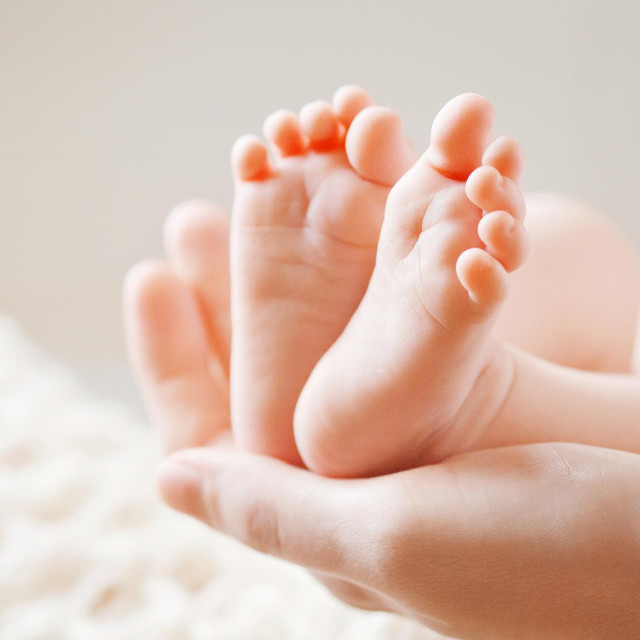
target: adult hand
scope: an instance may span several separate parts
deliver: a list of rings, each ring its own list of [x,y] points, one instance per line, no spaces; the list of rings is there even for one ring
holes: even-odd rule
[[[318,571],[336,594],[354,605],[400,612],[446,634],[464,638],[632,638],[640,624],[637,602],[640,586],[640,456],[576,445],[547,444],[508,448],[466,454],[439,464],[376,478],[356,480],[330,480],[264,457],[210,447],[179,451],[167,459],[159,471],[159,485],[167,503],[256,548]],[[147,400],[168,451],[204,444],[229,431],[228,386],[226,376],[228,343],[227,273],[204,258],[197,269],[197,251],[181,252],[180,247],[196,236],[202,248],[225,247],[223,217],[192,206],[170,218],[168,240],[174,267],[164,263],[143,264],[131,273],[126,290],[128,329],[133,360]]]
[[[205,448],[186,450],[169,457],[159,472],[160,487],[169,504],[254,548],[366,588],[367,592],[356,592],[368,605],[407,614],[439,632],[462,638],[520,639],[547,638],[634,638],[640,626],[640,497],[640,463],[635,455],[574,445],[553,444],[507,448],[467,454],[440,464],[381,477],[361,480],[331,480],[265,457]]]

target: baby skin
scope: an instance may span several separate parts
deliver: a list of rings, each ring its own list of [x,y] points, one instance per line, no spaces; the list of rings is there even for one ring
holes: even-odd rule
[[[281,458],[296,465],[301,462],[291,429],[297,398],[316,363],[341,333],[364,295],[374,266],[381,224],[389,189],[414,161],[416,156],[404,137],[398,117],[390,110],[372,106],[372,99],[360,88],[345,87],[336,93],[332,105],[318,101],[305,106],[299,114],[278,110],[265,121],[264,132],[277,159],[270,163],[266,146],[256,137],[244,136],[235,145],[231,156],[236,188],[231,235],[232,307],[233,342],[231,368],[231,401],[235,438],[241,448]]]
[[[505,136],[488,143],[494,112],[488,100],[469,93],[450,101],[434,120],[429,150],[391,190],[387,203],[374,272],[364,298],[343,333],[316,366],[299,399],[295,419],[296,439],[305,463],[332,475],[366,475],[438,461],[474,446],[480,433],[489,428],[507,396],[514,371],[504,347],[492,338],[491,330],[507,292],[507,273],[522,265],[527,249],[527,237],[523,224],[525,205],[516,183],[522,168],[522,156],[515,141]]]
[[[491,331],[507,293],[508,273],[521,265],[527,252],[523,199],[517,186],[523,160],[517,143],[505,136],[489,142],[494,109],[483,97],[467,93],[447,103],[434,121],[429,149],[396,184],[415,157],[393,112],[375,107],[363,91],[348,87],[337,94],[333,105],[312,102],[299,115],[279,111],[265,121],[265,133],[278,157],[270,164],[266,148],[257,138],[241,138],[233,150],[233,164],[237,191],[232,230],[232,414],[236,438],[240,447],[306,465],[314,471],[335,476],[373,475],[436,461],[472,449],[545,440],[568,440],[633,449],[628,433],[640,411],[636,382],[621,376],[599,376],[566,369],[532,358],[497,341]],[[603,436],[602,425],[611,422],[613,404],[617,427]],[[295,443],[290,430],[295,409]],[[585,411],[585,393],[594,405]]]
[[[345,473],[331,438],[338,438],[356,474],[362,473],[353,449],[361,450],[366,465],[388,466],[384,459],[406,461],[407,452],[440,459],[445,449],[440,441],[467,439],[468,421],[481,426],[501,404],[510,377],[501,346],[489,343],[490,329],[506,291],[507,272],[521,265],[528,241],[523,227],[524,201],[516,185],[523,164],[518,144],[506,136],[488,143],[494,110],[486,99],[469,93],[447,103],[434,122],[430,149],[389,193],[389,188],[414,158],[395,113],[370,106],[369,96],[349,86],[337,93],[333,106],[317,102],[305,107],[299,116],[279,111],[265,121],[265,133],[280,157],[275,167],[269,164],[266,147],[255,138],[240,138],[233,151],[237,191],[232,230],[232,301],[234,336],[232,355],[232,406],[239,446],[296,462],[296,448],[284,426],[291,424],[297,399],[315,364],[320,360],[301,396],[298,408],[297,446],[309,466],[316,467],[314,457],[327,447],[339,469],[323,469],[331,473]],[[354,413],[368,426],[363,434],[352,428]],[[381,426],[404,420],[402,434]],[[350,322],[335,346],[320,359]]]

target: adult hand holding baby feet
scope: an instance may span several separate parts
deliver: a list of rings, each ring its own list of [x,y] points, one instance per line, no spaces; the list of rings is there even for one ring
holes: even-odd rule
[[[523,224],[525,205],[516,183],[522,170],[522,153],[513,139],[505,136],[489,142],[494,110],[484,97],[466,93],[448,102],[433,122],[430,148],[390,191],[378,246],[375,268],[366,294],[341,336],[320,360],[303,390],[295,414],[295,436],[303,460],[313,471],[336,476],[373,475],[433,462],[474,447],[479,436],[488,428],[507,397],[514,371],[509,351],[492,338],[490,331],[507,292],[507,274],[523,262],[528,244]]]
[[[591,374],[558,366],[502,345],[490,331],[506,294],[507,273],[521,265],[527,249],[523,201],[516,184],[523,165],[519,146],[507,136],[488,142],[494,110],[485,98],[469,93],[448,102],[434,121],[430,148],[390,192],[390,186],[415,158],[394,112],[371,105],[369,95],[353,86],[338,90],[333,106],[317,102],[306,106],[299,116],[281,111],[266,119],[265,132],[279,158],[270,163],[266,147],[257,139],[242,137],[232,153],[237,193],[232,231],[232,309],[234,336],[231,375],[233,426],[238,447],[300,464],[302,459],[315,472],[341,476],[370,475],[440,460],[466,450],[532,442],[561,440],[639,450],[634,420],[640,411],[635,379]],[[562,364],[588,362],[593,369],[613,367],[628,367],[638,288],[635,268],[624,243],[601,222],[583,211],[579,216],[556,197],[551,210],[532,207],[537,243],[527,280],[521,281],[517,306],[506,304],[514,344]],[[167,243],[182,271],[200,292],[205,308],[215,308],[214,264],[226,258],[226,244],[196,215],[193,224],[168,224]],[[228,315],[223,314],[201,339],[221,343],[217,336],[230,330]],[[535,310],[542,335],[533,337],[525,326],[524,309]],[[577,241],[576,268],[565,276],[564,253]],[[598,277],[590,246],[606,259],[609,277]],[[598,299],[610,299],[604,315],[589,313]],[[561,317],[553,300],[567,301],[573,311]],[[547,273],[555,265],[558,276],[549,284]],[[577,321],[589,330],[571,331]],[[576,276],[588,284],[576,287]],[[548,291],[550,304],[539,297]],[[615,424],[604,433],[602,423]],[[380,234],[385,201],[386,217]]]
[[[338,596],[357,606],[402,612],[448,634],[464,637],[629,637],[638,624],[634,603],[638,590],[636,511],[637,456],[587,447],[556,444],[505,448],[504,444],[565,440],[639,451],[637,426],[640,407],[637,378],[573,370],[513,351],[514,385],[499,361],[506,352],[494,342],[489,330],[503,297],[506,273],[522,262],[527,242],[519,222],[523,212],[515,184],[521,162],[517,146],[507,137],[486,145],[491,113],[485,100],[469,94],[452,101],[435,121],[431,148],[394,190],[388,204],[372,285],[341,340],[350,349],[359,336],[370,349],[354,349],[363,383],[348,358],[335,357],[336,375],[351,385],[322,413],[310,414],[309,430],[298,421],[298,438],[310,437],[305,459],[316,454],[316,469],[337,475],[353,475],[439,457],[466,446],[503,448],[453,457],[438,464],[371,479],[333,480],[260,456],[208,447],[179,452],[162,467],[158,481],[166,502],[253,546],[316,570]],[[171,215],[166,236],[171,263],[147,262],[131,270],[125,291],[127,326],[133,364],[167,451],[223,440],[229,426],[227,366],[230,335],[225,216],[194,202]],[[256,209],[277,238],[272,211],[288,211],[312,231],[306,237],[325,238],[304,245],[295,240],[283,248],[326,248],[327,262],[309,262],[310,283],[323,290],[318,267],[335,265],[332,243],[349,225],[332,225],[348,208],[319,207],[314,223],[312,203],[326,178],[330,185],[345,169],[373,191],[394,173],[384,158],[396,157],[406,164],[412,155],[391,112],[361,107],[367,96],[349,89],[358,119],[344,118],[335,141],[346,130],[346,162],[343,148],[311,150],[312,135],[301,137],[307,151],[295,156],[305,167],[306,209],[287,205],[287,191],[269,180],[290,174],[272,171],[259,144],[242,142],[235,166],[241,183],[255,183]],[[559,237],[540,225],[542,254],[530,279],[553,291],[552,299],[594,301],[616,288],[609,330],[599,335],[599,350],[610,353],[614,343],[623,349],[617,371],[628,371],[625,336],[636,312],[637,275],[629,260],[616,261],[626,246],[586,217],[566,216],[565,200],[555,201],[569,233]],[[548,283],[549,256],[574,245],[584,246],[596,239],[606,279],[583,278],[589,286],[578,288],[559,277]],[[283,268],[262,280],[264,297],[244,297],[249,312],[253,302],[287,300],[288,285],[302,286],[293,269],[284,269],[295,252],[278,254],[276,244],[256,242],[257,264],[271,270],[271,256],[283,256]],[[268,410],[266,422],[255,412],[256,421],[244,431],[244,443],[286,453],[291,424],[277,425]],[[556,322],[543,323],[542,345],[572,335]],[[367,164],[376,130],[391,153]],[[328,296],[327,306],[358,296],[336,277],[336,297]],[[318,349],[311,323],[288,327],[302,346],[305,331]],[[473,425],[492,414],[491,403],[501,406],[499,428]],[[403,391],[398,377],[383,375],[385,365],[417,388],[417,398]],[[593,262],[590,252],[577,252],[578,271],[583,277]],[[577,336],[570,352],[586,353],[593,344]],[[272,122],[269,129],[287,154],[286,136]],[[386,430],[375,409],[398,419]],[[270,193],[279,207],[260,209],[257,205]],[[319,430],[331,410],[338,428]],[[365,418],[372,427],[371,437],[354,427]],[[591,360],[593,370],[611,370],[607,361]],[[324,174],[310,169],[317,160],[332,168]],[[381,320],[359,319],[368,306]],[[278,399],[256,394],[264,409]],[[247,237],[260,225],[248,214]],[[429,444],[410,452],[411,437]],[[267,308],[258,318],[273,331]],[[537,303],[537,287],[521,292]],[[426,393],[412,377],[425,374]],[[349,393],[355,400],[350,412],[342,402]],[[554,361],[565,364],[567,353],[552,353]],[[417,427],[433,430],[429,443]],[[518,335],[515,343],[527,347],[527,335]],[[285,330],[271,335],[286,345]],[[426,360],[427,368],[415,361],[414,350]],[[374,392],[367,407],[362,390]],[[506,385],[510,390],[505,403],[499,400]],[[327,447],[313,446],[328,434]],[[272,359],[283,373],[287,362]]]
[[[470,453],[438,464],[377,478],[348,480],[325,478],[262,456],[202,445],[217,440],[229,430],[228,382],[224,375],[229,348],[228,311],[227,219],[217,208],[200,203],[189,203],[176,209],[169,219],[165,236],[171,262],[155,261],[137,265],[127,277],[126,300],[127,333],[137,375],[166,451],[185,449],[168,458],[159,471],[160,490],[170,506],[191,515],[253,547],[308,567],[340,598],[356,607],[393,611],[449,635],[465,638],[629,638],[638,627],[638,576],[637,487],[640,476],[639,458],[625,453],[574,445],[545,444]]]
[[[168,504],[256,548],[310,568],[338,597],[357,607],[394,611],[448,635],[464,638],[629,638],[638,626],[638,576],[637,487],[640,476],[639,458],[626,453],[574,445],[545,444],[470,453],[438,464],[377,478],[348,480],[325,478],[265,457],[202,445],[219,439],[229,428],[228,383],[224,375],[229,348],[228,311],[227,221],[219,210],[199,202],[180,206],[168,219],[166,238],[171,262],[148,261],[133,268],[126,282],[126,317],[133,364],[166,451],[193,447],[170,456],[159,470],[160,490]]]

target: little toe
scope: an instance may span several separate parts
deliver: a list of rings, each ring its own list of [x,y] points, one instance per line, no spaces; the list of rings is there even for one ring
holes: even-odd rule
[[[506,135],[502,135],[494,140],[487,148],[484,153],[482,159],[482,164],[496,168],[502,175],[518,183],[524,168],[524,154],[520,145],[513,137]]]
[[[468,199],[484,211],[504,210],[508,212],[518,220],[524,220],[526,208],[524,198],[517,185],[512,179],[505,177],[493,166],[480,166],[470,175],[466,183],[465,189]]]
[[[475,168],[481,165],[483,154],[489,142],[489,136],[494,117],[493,107],[487,99],[477,94],[467,93],[458,96],[449,101],[436,116],[432,125],[430,146],[425,155],[426,159],[433,168],[447,177],[458,180],[465,180]]]
[[[400,118],[393,110],[377,106],[364,108],[354,119],[347,133],[346,142],[346,151],[350,163],[357,173],[364,178],[391,187],[415,162],[417,156],[404,132]]]
[[[253,181],[262,180],[268,178],[272,172],[267,149],[264,143],[255,136],[247,134],[240,137],[235,143],[232,149],[231,156],[232,171],[235,178],[240,181]]]
[[[347,85],[338,89],[334,95],[333,102],[333,109],[339,121],[347,128],[349,127],[356,116],[367,107],[375,105],[374,101],[368,93],[363,89],[354,85]]]
[[[298,155],[304,153],[305,149],[305,143],[300,123],[298,117],[295,113],[281,109],[275,112],[266,118],[263,127],[263,132],[266,138],[272,146],[275,152],[282,156]]]
[[[529,240],[528,235],[523,224],[506,211],[495,211],[485,215],[481,220],[478,226],[478,235],[489,251],[502,265],[508,273],[520,267],[526,258],[529,247]]]
[[[340,126],[337,118],[332,108],[328,103],[321,101],[315,101],[304,106],[300,112],[300,121],[303,132],[308,137],[310,149],[317,151],[326,151],[334,149],[338,147],[340,143]]]
[[[484,315],[494,312],[505,298],[508,290],[508,275],[501,263],[487,252],[479,248],[472,248],[463,252],[459,257],[456,264],[456,271],[460,282],[479,311]]]

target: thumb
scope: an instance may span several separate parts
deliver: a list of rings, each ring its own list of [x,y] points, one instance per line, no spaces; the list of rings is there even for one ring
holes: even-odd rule
[[[379,570],[378,560],[385,544],[378,543],[379,517],[365,507],[372,501],[372,487],[361,480],[340,480],[323,477],[274,459],[257,455],[207,447],[180,451],[166,459],[159,468],[157,480],[163,499],[173,508],[193,516],[215,529],[232,536],[252,548],[310,568],[365,584],[372,584]]]

